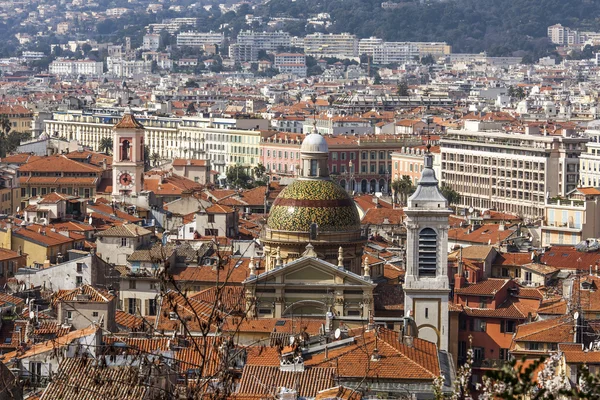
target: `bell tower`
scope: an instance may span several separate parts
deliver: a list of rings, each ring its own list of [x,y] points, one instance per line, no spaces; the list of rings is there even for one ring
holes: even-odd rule
[[[406,258],[406,272],[404,288],[405,298],[404,303],[406,316],[412,317],[418,328],[418,337],[437,344],[440,350],[448,350],[449,321],[448,304],[450,290],[447,266],[449,216],[451,212],[448,208],[448,202],[439,190],[438,183],[433,167],[433,159],[428,147],[425,157],[423,171],[415,192],[408,200],[408,206],[405,210],[407,233]]]
[[[135,118],[130,108],[127,108],[121,120],[113,127],[113,157],[112,172],[113,170],[112,194],[113,200],[120,200],[127,196],[136,195],[143,190],[144,162],[144,127]]]

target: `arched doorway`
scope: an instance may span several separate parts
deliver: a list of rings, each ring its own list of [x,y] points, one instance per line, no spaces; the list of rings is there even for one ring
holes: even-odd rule
[[[290,306],[286,307],[282,314],[282,317],[310,316],[325,316],[326,311],[329,311],[329,307],[324,303],[320,301],[314,300],[301,300],[293,303]]]
[[[380,179],[379,182],[379,192],[384,192],[384,194],[387,190],[386,189],[385,181],[384,179]]]
[[[366,179],[363,179],[361,182],[361,191],[362,193],[366,193],[368,189],[368,183]]]
[[[375,192],[376,190],[376,180],[374,179],[373,178],[370,182],[370,192]]]

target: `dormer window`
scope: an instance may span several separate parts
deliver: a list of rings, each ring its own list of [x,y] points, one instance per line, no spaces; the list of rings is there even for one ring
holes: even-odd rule
[[[431,228],[423,228],[419,234],[419,245],[418,270],[419,276],[431,277],[435,277],[437,272],[437,233]]]

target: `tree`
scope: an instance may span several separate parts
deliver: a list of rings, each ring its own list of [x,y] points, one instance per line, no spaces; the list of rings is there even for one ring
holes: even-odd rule
[[[109,155],[113,148],[113,142],[112,138],[108,137],[103,137],[100,142],[99,146],[99,150],[104,153]]]
[[[431,65],[435,63],[435,61],[434,57],[430,54],[427,55],[421,58],[421,64],[426,65]]]
[[[248,173],[246,168],[238,164],[228,168],[226,175],[226,179],[229,186],[239,189],[247,189],[253,187],[253,181],[252,177]]]
[[[460,194],[450,187],[442,183],[441,187],[441,191],[442,195],[446,198],[450,206],[451,205],[455,205],[459,203],[460,201]]]
[[[153,167],[155,167],[159,165],[160,160],[160,156],[158,153],[154,152],[150,157],[152,164]]]
[[[403,81],[400,81],[397,87],[397,95],[400,96],[409,96],[408,85],[407,81],[405,80],[401,80]]]
[[[256,184],[260,186],[264,186],[268,183],[267,178],[269,178],[265,175],[266,171],[266,167],[261,163],[258,164],[258,165],[253,168],[253,172],[254,176],[256,179]]]
[[[2,115],[0,118],[0,158],[6,157],[7,153],[11,151],[9,148],[9,135],[12,128],[10,121],[6,115]]]
[[[191,79],[188,79],[185,84],[185,87],[188,88],[199,88],[199,84],[195,81]]]
[[[146,171],[150,169],[150,149],[148,145],[144,145],[144,170]]]
[[[394,197],[396,202],[402,204],[400,205],[405,205],[407,201],[408,197],[415,189],[411,178],[407,175],[403,175],[401,179],[397,179],[392,182],[391,186],[394,193]]]
[[[192,102],[187,106],[186,111],[186,113],[189,114],[195,114],[197,112],[195,106],[193,102]]]

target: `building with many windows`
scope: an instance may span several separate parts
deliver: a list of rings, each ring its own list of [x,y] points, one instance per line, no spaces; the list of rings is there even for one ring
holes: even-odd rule
[[[304,40],[304,48],[305,54],[317,57],[327,57],[350,58],[354,58],[359,56],[358,40],[356,36],[348,33],[332,34],[315,33],[307,35]]]
[[[279,31],[273,32],[265,32],[241,31],[237,37],[237,45],[249,45],[256,49],[256,51],[260,50],[264,50],[268,52],[274,52],[281,48],[286,48],[290,47],[290,36],[288,32]]]
[[[275,55],[274,63],[274,67],[278,69],[282,73],[287,73],[295,75],[299,77],[306,77],[307,74],[306,57],[304,54],[298,53],[280,53]]]
[[[589,138],[586,144],[586,151],[581,153],[579,160],[580,160],[580,169],[579,186],[600,187],[600,121],[594,121],[589,123],[585,135]]]
[[[502,131],[500,123],[474,120],[467,120],[462,130],[449,130],[440,140],[442,159],[442,181],[460,194],[462,206],[516,213],[524,217],[540,218],[544,215],[545,199],[565,195],[577,187],[579,173],[579,157],[584,149],[587,138],[578,136],[566,129],[562,129],[562,135],[552,135],[536,126],[528,126],[523,133]]]
[[[61,76],[99,76],[103,74],[103,63],[90,60],[78,60],[58,59],[49,64],[49,73]]]
[[[176,41],[178,46],[202,46],[208,44],[218,45],[222,45],[225,39],[224,34],[215,32],[182,32],[177,35]]]

